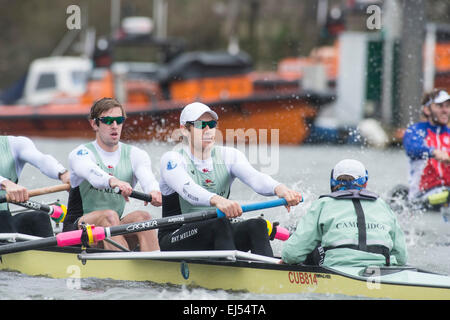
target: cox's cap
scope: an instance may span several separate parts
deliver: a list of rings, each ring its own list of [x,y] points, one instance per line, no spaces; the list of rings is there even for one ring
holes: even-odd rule
[[[195,121],[199,119],[204,113],[208,113],[215,119],[213,120],[218,120],[218,116],[217,113],[212,110],[206,105],[202,103],[198,102],[194,102],[185,106],[182,111],[180,117],[180,124],[185,126],[186,122]]]
[[[439,104],[447,101],[450,100],[450,96],[445,90],[441,90],[439,93],[433,100],[434,103]]]
[[[343,175],[347,175],[351,176],[355,179],[358,179],[366,176],[366,170],[363,164],[360,162],[356,160],[352,159],[345,159],[343,160],[342,160],[336,164],[333,170],[333,177],[332,177],[335,181],[339,177]]]

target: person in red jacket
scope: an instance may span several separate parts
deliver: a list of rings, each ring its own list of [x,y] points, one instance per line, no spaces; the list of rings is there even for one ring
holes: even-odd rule
[[[403,145],[409,160],[409,192],[408,196],[410,201],[425,201],[429,196],[443,191],[450,187],[450,130],[447,125],[450,117],[450,95],[444,89],[435,89],[430,92],[424,94],[422,102],[422,111],[426,121],[416,123],[408,127],[403,138]]]

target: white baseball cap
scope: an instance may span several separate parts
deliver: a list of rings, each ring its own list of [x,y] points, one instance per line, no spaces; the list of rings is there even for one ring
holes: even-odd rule
[[[186,122],[195,121],[199,119],[204,113],[208,113],[216,120],[218,120],[218,116],[216,112],[212,111],[208,106],[202,103],[198,102],[194,102],[185,106],[182,111],[180,117],[180,124],[185,126]]]
[[[449,100],[450,100],[450,95],[444,90],[440,90],[437,96],[434,98],[429,99],[423,106],[425,107],[429,106],[433,103],[438,104],[440,104]]]
[[[445,90],[441,90],[439,93],[433,100],[434,103],[439,104],[444,102],[450,100],[450,96]]]
[[[345,159],[343,160],[342,160],[336,164],[333,170],[333,174],[332,178],[335,180],[339,177],[343,175],[347,175],[351,176],[355,179],[358,179],[366,176],[366,170],[363,164],[360,162],[356,160],[352,159]]]

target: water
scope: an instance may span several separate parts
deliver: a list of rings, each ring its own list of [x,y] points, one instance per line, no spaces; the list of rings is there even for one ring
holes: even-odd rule
[[[402,149],[379,150],[357,146],[343,146],[303,145],[268,149],[268,153],[256,156],[250,148],[244,149],[254,167],[272,173],[273,177],[290,187],[302,191],[305,201],[287,213],[285,209],[276,208],[264,210],[265,217],[272,221],[279,221],[282,226],[295,226],[299,218],[306,212],[312,201],[322,194],[329,192],[329,180],[331,168],[340,160],[346,158],[356,158],[364,163],[369,173],[369,189],[385,197],[394,185],[407,183],[407,159]],[[146,283],[92,279],[82,280],[81,289],[68,289],[65,279],[51,279],[43,277],[31,277],[13,272],[0,272],[0,299],[32,299],[45,300],[62,299],[87,300],[102,299],[125,300],[129,299],[180,300],[200,299],[243,300],[348,299],[337,295],[302,294],[265,295],[196,289],[183,287],[163,286]],[[406,234],[409,256],[408,264],[439,273],[450,274],[450,225],[442,223],[438,217],[425,214],[412,216],[408,211],[400,215],[400,221]],[[42,152],[53,154],[63,165],[68,166],[67,155],[73,148],[86,141],[80,140],[72,140],[34,139],[37,146]],[[44,176],[36,168],[26,165],[19,182],[31,189],[57,184],[55,181]],[[150,153],[154,173],[159,179],[159,161],[164,152],[173,149],[174,145],[156,142],[135,144]],[[268,199],[256,194],[247,186],[236,180],[232,187],[231,198],[244,204]],[[127,208],[127,212],[138,209],[148,210],[155,218],[161,217],[161,208],[145,207],[138,200],[132,200]],[[53,201],[58,199],[67,204],[67,192],[36,197],[35,201]],[[271,243],[275,254],[279,254],[282,248],[282,243],[276,240]],[[260,213],[247,213],[246,216],[254,216]],[[267,161],[267,157],[272,157],[270,167]]]

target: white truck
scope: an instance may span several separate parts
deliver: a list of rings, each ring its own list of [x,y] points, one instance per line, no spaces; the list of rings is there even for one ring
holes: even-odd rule
[[[85,91],[87,80],[92,70],[92,63],[90,59],[79,57],[74,57],[62,56],[60,57],[52,57],[42,58],[34,60],[30,66],[28,74],[26,79],[22,97],[17,103],[36,106],[46,104],[53,101],[57,98],[69,99],[72,97],[78,97]]]

